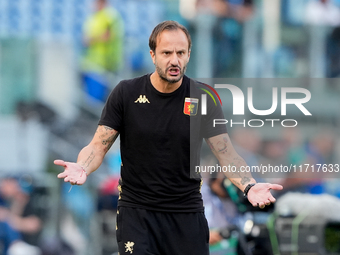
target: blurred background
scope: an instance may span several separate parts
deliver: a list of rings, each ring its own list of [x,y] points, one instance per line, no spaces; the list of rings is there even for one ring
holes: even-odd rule
[[[117,252],[115,237],[115,216],[117,205],[120,164],[119,140],[113,145],[100,169],[92,175],[84,186],[71,186],[55,178],[62,169],[53,165],[53,160],[59,158],[68,161],[75,161],[80,149],[89,143],[96,129],[101,110],[110,91],[122,79],[127,79],[155,71],[149,55],[148,38],[155,25],[166,19],[176,20],[188,28],[192,36],[193,46],[187,75],[192,78],[211,78],[232,79],[232,83],[243,89],[252,86],[256,108],[269,110],[273,85],[304,87],[311,91],[312,99],[307,108],[314,114],[308,119],[299,112],[290,112],[287,118],[298,119],[299,125],[295,128],[257,128],[227,127],[237,150],[249,165],[268,164],[276,165],[303,164],[340,164],[340,150],[339,132],[340,116],[340,0],[76,0],[0,0],[0,254],[52,254],[107,255]],[[202,191],[211,232],[211,254],[340,254],[340,220],[338,214],[340,207],[340,183],[338,178],[323,176],[297,175],[268,180],[285,185],[284,192],[276,194],[278,203],[263,211],[250,208],[241,195],[221,176],[207,176]],[[204,146],[202,164],[216,164]],[[222,95],[224,111],[231,118],[228,95]],[[14,240],[21,240],[20,246],[10,248]]]

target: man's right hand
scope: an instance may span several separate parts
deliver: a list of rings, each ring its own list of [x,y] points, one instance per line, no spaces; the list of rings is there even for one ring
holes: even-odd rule
[[[64,178],[64,182],[69,182],[73,185],[81,185],[85,183],[87,178],[87,174],[86,172],[79,164],[71,162],[66,162],[62,160],[55,160],[54,163],[55,165],[59,165],[64,167],[64,171],[56,176],[59,178]]]

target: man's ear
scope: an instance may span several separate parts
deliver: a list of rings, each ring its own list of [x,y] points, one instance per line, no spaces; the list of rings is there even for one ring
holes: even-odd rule
[[[153,50],[150,50],[150,54],[153,62],[155,65],[155,54]]]

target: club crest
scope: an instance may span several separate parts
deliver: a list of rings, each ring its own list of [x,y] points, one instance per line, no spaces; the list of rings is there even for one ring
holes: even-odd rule
[[[195,98],[185,98],[184,107],[183,111],[185,115],[193,116],[197,114],[198,105],[199,99]]]

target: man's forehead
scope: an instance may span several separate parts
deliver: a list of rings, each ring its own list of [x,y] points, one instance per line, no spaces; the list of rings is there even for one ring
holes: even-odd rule
[[[185,33],[180,29],[175,29],[177,30],[165,30],[160,33],[157,37],[157,46],[158,46],[162,43],[166,44],[169,43],[174,44],[172,43],[185,44],[185,48],[189,46],[189,42],[187,37]]]

